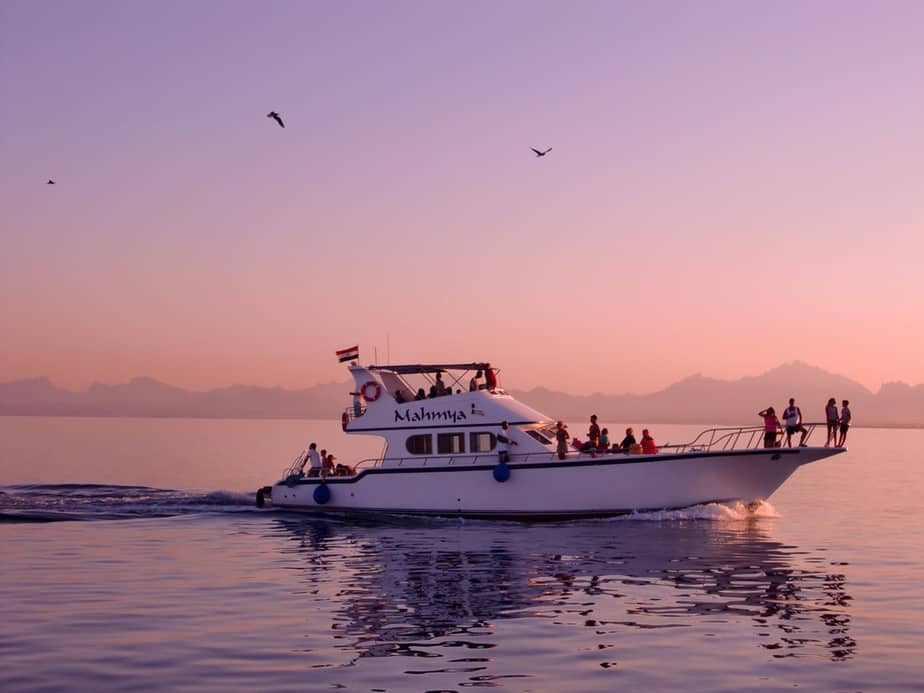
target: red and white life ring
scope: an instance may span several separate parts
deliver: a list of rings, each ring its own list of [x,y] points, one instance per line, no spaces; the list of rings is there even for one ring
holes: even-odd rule
[[[381,385],[376,381],[367,381],[360,389],[360,393],[367,402],[374,402],[381,396]]]

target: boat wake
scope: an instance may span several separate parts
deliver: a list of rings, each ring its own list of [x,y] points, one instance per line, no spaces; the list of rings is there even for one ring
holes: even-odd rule
[[[86,484],[36,484],[5,486],[0,487],[0,522],[45,522],[87,520],[105,520],[162,517],[201,513],[230,513],[255,512],[252,494],[223,491],[186,491],[137,486]]]
[[[730,503],[713,503],[703,504],[681,509],[632,513],[611,518],[607,521],[681,522],[688,521],[737,521],[758,518],[776,518],[781,516],[768,501],[761,501],[753,504],[740,502]]]

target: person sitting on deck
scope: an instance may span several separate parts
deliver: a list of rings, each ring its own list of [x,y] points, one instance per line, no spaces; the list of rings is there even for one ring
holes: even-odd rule
[[[485,387],[489,392],[494,393],[498,385],[496,373],[495,369],[491,368],[490,364],[486,364],[485,375]]]
[[[353,470],[347,465],[338,463],[332,466],[334,467],[333,476],[349,476],[353,474]],[[336,458],[332,456],[330,458],[332,463]]]
[[[415,398],[415,401],[418,401],[427,399],[427,396],[423,388],[418,388]]]
[[[630,427],[626,429],[626,433],[625,437],[622,441],[619,446],[623,452],[628,453],[632,445],[638,444],[635,437],[633,429],[634,428]]]
[[[476,373],[474,377],[470,380],[469,391],[471,392],[476,391],[481,388],[480,380],[482,377],[482,372],[479,368]]]
[[[328,454],[326,455],[322,454],[322,466],[320,475],[323,479],[334,474],[334,462],[335,458],[333,454]],[[322,453],[326,453],[326,450],[322,450]]]
[[[599,439],[598,446],[598,450],[602,452],[608,452],[610,444],[608,434],[608,428],[603,428]]]
[[[436,378],[434,386],[435,388],[435,396],[439,397],[451,394],[451,389],[447,389],[447,388],[442,379],[442,375],[438,372],[436,375]]]
[[[595,452],[597,448],[590,440],[582,441],[575,438],[573,441],[573,445],[578,451],[583,453],[590,452]]]
[[[655,454],[658,452],[655,440],[650,434],[648,429],[643,429],[641,442],[643,454]]]
[[[399,389],[395,391],[395,401],[400,404],[405,402],[405,399],[401,389]]]

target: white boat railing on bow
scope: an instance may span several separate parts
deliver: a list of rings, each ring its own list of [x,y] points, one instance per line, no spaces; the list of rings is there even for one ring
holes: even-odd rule
[[[747,449],[757,449],[765,447],[764,440],[765,430],[763,426],[748,426],[746,427],[720,427],[704,430],[694,439],[688,443],[659,445],[659,450],[670,450],[677,453],[692,452],[706,452]],[[804,441],[807,442],[817,427],[826,424],[814,422],[801,424],[806,430]],[[785,428],[777,434],[777,447],[781,447],[785,436]],[[801,436],[801,433],[793,433],[791,437]],[[802,439],[797,437],[797,444]]]

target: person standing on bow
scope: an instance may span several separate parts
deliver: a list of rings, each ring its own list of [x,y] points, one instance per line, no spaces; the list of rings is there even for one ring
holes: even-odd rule
[[[787,447],[792,447],[791,438],[793,434],[799,432],[801,433],[800,446],[806,446],[805,440],[808,433],[807,429],[802,424],[802,418],[801,409],[795,405],[795,398],[789,398],[789,406],[783,411],[783,416],[786,426],[786,441]]]
[[[782,431],[782,426],[779,419],[775,413],[775,409],[772,406],[757,413],[764,419],[764,448],[774,448],[778,445],[777,440],[778,434]]]
[[[849,400],[843,400],[842,404],[842,408],[840,416],[840,436],[837,447],[844,447],[852,416],[849,406]]]
[[[827,437],[825,447],[829,447],[837,442],[839,420],[836,399],[832,397],[829,399],[825,408],[825,413],[827,429]]]

